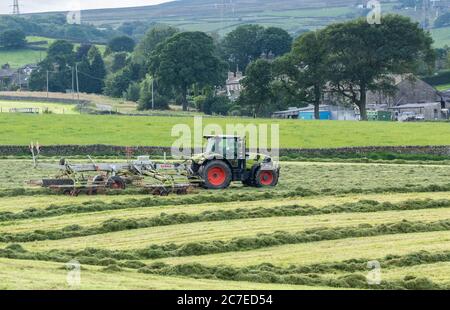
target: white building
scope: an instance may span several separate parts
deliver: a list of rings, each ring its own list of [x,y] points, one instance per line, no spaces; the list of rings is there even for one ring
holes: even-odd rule
[[[236,100],[239,96],[242,89],[242,85],[241,82],[244,78],[243,73],[238,70],[236,73],[232,72],[228,72],[228,77],[226,82],[226,86],[227,96],[232,100]]]

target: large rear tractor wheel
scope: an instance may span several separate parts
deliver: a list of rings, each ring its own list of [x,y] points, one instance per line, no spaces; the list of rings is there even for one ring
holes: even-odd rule
[[[256,174],[255,182],[257,187],[272,187],[277,186],[279,177],[277,172],[272,170],[258,170]]]
[[[205,187],[209,189],[224,189],[229,187],[232,179],[232,173],[230,168],[225,162],[216,160],[209,162],[201,169]]]
[[[118,176],[114,176],[110,178],[109,178],[107,183],[107,187],[111,189],[118,190],[124,190],[126,187],[125,181],[120,177]]]

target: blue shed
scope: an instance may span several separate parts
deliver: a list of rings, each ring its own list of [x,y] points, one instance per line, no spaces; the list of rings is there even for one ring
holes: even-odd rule
[[[298,118],[302,120],[314,120],[314,112],[306,111],[300,111],[299,114]],[[331,112],[329,111],[320,111],[319,113],[320,117],[320,120],[331,120]]]

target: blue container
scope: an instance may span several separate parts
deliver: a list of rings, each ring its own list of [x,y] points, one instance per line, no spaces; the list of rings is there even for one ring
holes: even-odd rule
[[[314,120],[314,112],[299,112],[299,116],[298,118],[302,120]],[[320,118],[320,120],[331,120],[331,112],[329,111],[321,111],[319,112]]]

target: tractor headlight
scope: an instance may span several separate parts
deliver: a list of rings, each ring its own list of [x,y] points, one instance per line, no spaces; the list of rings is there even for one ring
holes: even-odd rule
[[[264,163],[268,163],[272,162],[272,159],[270,157],[266,157],[263,161]]]

